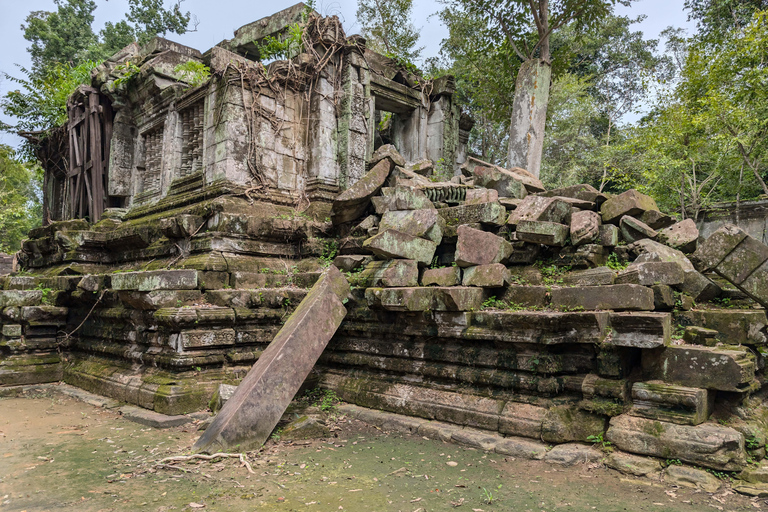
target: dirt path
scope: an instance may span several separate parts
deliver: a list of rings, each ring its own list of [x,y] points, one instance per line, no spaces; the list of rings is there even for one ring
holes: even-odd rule
[[[726,490],[714,496],[688,489],[675,489],[647,479],[629,479],[601,467],[561,468],[538,461],[519,460],[408,435],[383,432],[357,421],[340,420],[334,438],[293,444],[270,441],[261,452],[248,454],[255,473],[251,475],[237,459],[171,464],[179,469],[154,467],[165,456],[185,454],[198,436],[195,426],[158,430],[131,423],[112,411],[96,408],[54,392],[19,398],[0,399],[0,511],[134,511],[205,510],[238,511],[260,510],[321,512],[342,510],[359,512],[508,511],[532,512],[571,511],[635,511],[768,510],[767,500],[751,500]]]

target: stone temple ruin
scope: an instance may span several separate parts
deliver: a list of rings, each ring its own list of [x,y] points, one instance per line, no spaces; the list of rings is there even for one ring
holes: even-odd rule
[[[613,465],[658,470],[668,458],[720,471],[742,471],[745,489],[763,493],[766,436],[765,365],[768,247],[730,224],[703,239],[692,220],[680,222],[660,212],[653,199],[634,190],[608,196],[585,184],[551,191],[524,169],[503,169],[465,154],[470,121],[455,102],[450,76],[426,81],[367,49],[362,37],[346,37],[335,17],[323,18],[299,5],[248,25],[204,54],[162,39],[124,49],[99,67],[90,87],[83,87],[70,99],[69,120],[41,151],[46,161],[46,225],[31,232],[18,257],[23,270],[0,280],[0,384],[7,386],[59,381],[172,416],[206,409],[221,384],[240,384],[198,442],[198,450],[261,445],[303,383],[330,389],[349,404],[347,411],[365,419],[374,410],[400,414],[400,423],[423,434],[517,456],[557,458],[559,444],[611,442]],[[259,42],[301,22],[304,51],[264,66],[259,60]],[[204,63],[211,73],[195,86],[184,63]],[[383,111],[392,115],[385,135],[380,128]]]

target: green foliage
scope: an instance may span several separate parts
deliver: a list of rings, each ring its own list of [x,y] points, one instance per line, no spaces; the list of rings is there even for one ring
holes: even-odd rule
[[[140,68],[136,64],[129,61],[127,61],[123,64],[118,65],[115,69],[115,73],[121,75],[114,80],[113,84],[115,88],[120,88],[124,84],[129,82],[133,77],[137,76],[140,72]]]
[[[49,287],[46,287],[43,283],[39,283],[36,289],[42,291],[41,303],[44,305],[53,305],[53,299],[52,295],[53,289]]]
[[[678,459],[666,459],[666,464],[667,466],[676,465],[680,466],[683,463]]]
[[[256,43],[260,60],[265,61],[289,59],[300,53],[303,47],[302,38],[304,28],[303,25],[297,22],[289,26],[285,34],[277,37],[267,36],[263,39],[261,43]]]
[[[361,34],[366,38],[368,47],[401,63],[408,69],[408,65],[419,58],[424,47],[416,47],[419,36],[418,30],[410,21],[412,13],[413,0],[358,0],[356,16],[361,28]]]
[[[182,74],[186,82],[190,84],[191,87],[197,87],[208,81],[210,78],[210,68],[201,62],[195,61],[189,61],[178,65],[174,68],[174,72]]]
[[[613,451],[612,444],[611,442],[604,439],[604,434],[605,433],[601,432],[595,435],[591,435],[587,437],[587,441],[592,443],[596,445],[599,445],[602,450],[608,452]]]
[[[626,269],[628,265],[628,262],[624,262],[620,260],[617,254],[612,252],[607,259],[606,266],[611,269],[616,271],[620,271]]]
[[[42,170],[37,166],[20,161],[12,149],[4,145],[0,145],[0,252],[11,253],[18,251],[24,238],[29,230],[40,225],[42,218],[41,196],[40,188],[42,180]]]
[[[323,249],[322,253],[320,257],[321,262],[326,266],[330,265],[338,254],[339,247],[337,240],[326,240],[323,245]]]
[[[308,390],[300,400],[301,401],[320,408],[323,412],[331,414],[338,412],[338,405],[341,401],[333,390],[318,388],[313,388],[315,389]]]
[[[553,264],[547,265],[543,262],[540,261],[535,264],[538,266],[543,277],[543,283],[548,286],[557,285],[563,285],[563,276],[572,269],[570,266],[558,266]]]

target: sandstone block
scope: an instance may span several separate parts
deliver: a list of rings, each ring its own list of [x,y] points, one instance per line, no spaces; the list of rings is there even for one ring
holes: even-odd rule
[[[432,309],[435,295],[435,287],[401,287],[397,288],[366,288],[365,295],[369,307],[380,308],[391,311],[428,311]]]
[[[363,247],[368,249],[378,256],[385,258],[398,258],[414,260],[422,264],[427,265],[432,261],[437,245],[433,242],[425,239],[412,236],[392,229],[387,229],[368,239],[363,243]]]
[[[670,384],[660,381],[648,381],[646,382],[636,382],[632,388],[633,407],[629,414],[636,416],[679,424],[692,425],[697,425],[706,421],[711,413],[714,402],[714,394],[705,389],[680,386]]]
[[[664,229],[673,225],[677,222],[675,218],[667,214],[665,214],[657,210],[647,210],[640,215],[639,219],[653,229],[656,230]]]
[[[466,267],[463,272],[462,286],[469,286],[486,287],[490,288],[503,287],[508,278],[508,272],[506,267],[500,263],[493,263],[489,264]]]
[[[658,206],[653,198],[644,194],[640,193],[634,189],[630,189],[621,194],[611,197],[604,202],[601,207],[601,215],[604,223],[617,223],[623,216],[627,215],[637,217],[649,210],[658,210]]]
[[[495,451],[500,454],[515,457],[537,460],[542,460],[545,456],[547,452],[547,446],[543,443],[537,441],[533,441],[529,439],[523,439],[512,437],[500,439],[496,444]]]
[[[700,489],[711,494],[717,492],[721,486],[721,482],[718,478],[704,470],[678,465],[671,465],[665,469],[665,481],[667,484]]]
[[[32,326],[42,326],[46,325],[57,326],[61,326],[66,324],[68,308],[64,307],[48,306],[21,306],[21,319],[26,323]]]
[[[460,225],[479,223],[499,226],[503,225],[506,217],[506,210],[499,202],[489,202],[487,203],[467,204],[451,207],[438,209],[438,214],[442,217],[445,222],[447,227],[452,227],[455,231]],[[449,229],[445,230],[449,233]]]
[[[573,406],[556,406],[548,409],[542,423],[542,440],[546,442],[559,443],[574,441],[587,442],[590,436],[603,434],[605,430],[606,421],[604,416],[594,414],[578,409]]]
[[[456,263],[461,267],[467,267],[475,265],[482,265],[502,262],[512,254],[513,250],[512,245],[501,237],[487,232],[463,225],[458,227],[457,233],[458,237],[455,256]]]
[[[684,283],[684,274],[683,270],[677,262],[643,262],[633,264],[617,274],[615,281],[616,284],[638,284],[646,286],[657,285],[676,285]]]
[[[525,220],[519,222],[517,226],[517,234],[518,240],[531,243],[536,243],[551,246],[563,247],[566,243],[569,233],[569,226],[562,224],[552,222],[540,221],[531,221]]]
[[[573,271],[563,276],[563,284],[567,285],[582,286],[593,286],[610,285],[614,284],[616,272],[607,267],[601,266],[599,267]]]
[[[619,244],[620,240],[620,231],[618,227],[614,225],[610,224],[604,224],[599,227],[599,231],[598,240],[599,245],[607,247],[614,247]]]
[[[342,193],[333,201],[331,213],[331,217],[334,224],[339,224],[351,221],[361,216],[365,211],[370,203],[371,198],[377,194],[388,178],[391,168],[391,163],[389,159],[384,159],[379,162],[359,180]]]
[[[502,411],[499,421],[499,432],[509,435],[519,436],[537,439],[541,439],[542,424],[547,413],[545,408],[528,404],[515,402],[507,402]]]
[[[197,288],[198,284],[198,275],[196,270],[159,270],[155,271],[146,271],[119,273],[111,275],[111,284],[113,289],[118,290],[133,290],[146,292],[160,290],[191,290]]]
[[[567,197],[600,204],[605,201],[606,196],[589,184],[579,184],[561,188],[554,189],[539,193],[540,196],[553,197],[559,196],[563,197]]]
[[[627,312],[623,313],[610,313],[610,320],[611,332],[604,342],[609,345],[647,349],[668,345],[671,340],[671,315],[667,313],[646,313]]]
[[[2,335],[6,337],[18,338],[22,336],[22,326],[18,324],[2,324]]]
[[[418,281],[419,271],[417,262],[413,260],[397,259],[399,260],[374,261],[368,264],[365,270],[352,278],[358,286],[373,287],[412,287],[418,285]]]
[[[699,231],[693,219],[690,218],[663,229],[658,234],[658,241],[676,249],[680,250],[685,253],[690,253],[695,251],[699,235]]]
[[[369,165],[374,165],[383,160],[388,159],[392,167],[396,166],[405,167],[406,163],[404,158],[400,154],[393,144],[387,144],[379,147],[372,155],[369,161]]]
[[[699,326],[717,331],[718,342],[732,345],[761,345],[766,343],[765,327],[768,323],[765,310],[752,310],[724,309],[720,310],[704,310],[680,312],[675,315],[675,322],[687,326]]]
[[[692,387],[736,392],[748,390],[754,383],[756,365],[755,356],[745,347],[708,347],[684,345],[682,346],[669,346],[657,351],[642,351],[642,367],[645,374],[666,382]]]
[[[758,241],[751,236],[747,236],[715,267],[715,271],[721,276],[736,286],[740,285],[756,270],[765,262],[768,260],[768,246]]]
[[[665,311],[671,310],[674,306],[676,301],[675,300],[674,293],[671,287],[667,285],[654,285],[650,287],[654,293],[654,310]]]
[[[691,296],[694,301],[699,302],[704,302],[709,301],[720,295],[721,291],[720,287],[710,279],[695,270],[689,270],[684,272],[684,281],[678,287],[682,292]]]
[[[512,265],[530,265],[536,262],[542,249],[540,244],[527,243],[521,241],[512,243],[513,250],[511,255],[507,258],[507,262]]]
[[[405,168],[420,175],[424,176],[428,176],[432,173],[434,166],[433,162],[428,159],[421,159],[414,162],[410,162],[406,163]]]
[[[635,242],[639,240],[649,238],[653,239],[659,234],[641,221],[629,215],[624,215],[620,221],[620,228],[623,239],[629,243]]]
[[[657,474],[662,470],[662,465],[659,460],[647,457],[643,457],[621,452],[612,452],[605,460],[605,465],[610,468],[625,474],[636,476],[648,476]]]
[[[333,264],[335,266],[342,272],[351,272],[364,267],[374,259],[369,255],[339,255],[334,259]]]
[[[475,185],[489,189],[495,189],[499,196],[517,198],[521,199],[527,197],[527,190],[521,179],[516,175],[504,169],[493,166],[475,166],[472,172]]]
[[[601,221],[600,217],[596,212],[590,211],[580,211],[572,214],[571,218],[570,231],[571,243],[576,246],[588,243],[592,243],[599,238]]]
[[[544,460],[549,463],[556,464],[568,467],[578,464],[588,464],[600,461],[603,457],[602,452],[590,446],[573,443],[567,443],[555,446],[545,455]]]
[[[548,289],[544,286],[525,285],[511,284],[505,290],[500,299],[511,304],[525,308],[542,308],[547,306],[549,302],[548,297]]]
[[[642,310],[649,311],[653,309],[654,303],[653,291],[649,288],[643,286],[630,284],[626,285],[613,285],[603,286],[598,289],[593,287],[554,288],[552,291],[551,302],[554,307],[570,309],[601,310],[605,309],[620,310]]]
[[[40,303],[42,299],[42,290],[0,290],[0,308],[24,306],[32,306]]]
[[[477,204],[481,203],[494,202],[499,200],[499,195],[497,190],[484,188],[467,189],[464,204]]]
[[[379,228],[382,232],[390,229],[416,237],[424,238],[430,240],[439,245],[442,240],[442,229],[440,225],[444,221],[438,216],[436,208],[430,209],[411,210],[401,211],[387,211],[382,217]]]
[[[206,452],[227,451],[236,446],[243,450],[260,447],[267,439],[347,313],[342,301],[349,293],[349,286],[344,278],[335,267],[331,267],[317,282],[287,321],[240,384],[233,396],[225,405],[194,446],[193,450]]]
[[[707,346],[715,346],[718,342],[719,333],[715,330],[697,326],[689,326],[685,328],[683,336],[683,341],[689,344]]]
[[[422,286],[436,285],[439,286],[454,286],[461,283],[461,268],[457,266],[452,266],[450,267],[432,269],[425,269],[422,276],[421,281]]]
[[[534,343],[546,345],[571,344],[601,344],[606,335],[609,314],[604,312],[569,312],[565,313],[544,311],[476,311],[472,316],[471,329],[464,334],[468,338],[513,343]]]
[[[748,236],[746,232],[734,225],[729,224],[720,228],[710,235],[697,249],[692,257],[699,271],[705,272],[714,268],[727,256]]]
[[[694,267],[690,260],[680,251],[654,241],[649,239],[642,239],[627,246],[628,250],[637,255],[635,263],[649,262],[654,261],[676,262],[682,267],[684,271],[694,270]]]
[[[571,206],[566,202],[560,199],[547,197],[535,196],[527,196],[515,210],[511,212],[507,221],[507,225],[514,227],[523,221],[539,221],[556,223],[561,224],[570,224]]]
[[[435,298],[432,308],[435,311],[476,311],[481,309],[485,296],[481,288],[457,286],[451,287],[442,287],[432,288],[436,291]]]
[[[606,438],[618,448],[624,451],[667,459],[675,459],[715,469],[733,471],[742,469],[745,465],[744,438],[742,434],[731,428],[711,423],[706,423],[696,426],[678,425],[672,423],[624,415],[611,418]]]

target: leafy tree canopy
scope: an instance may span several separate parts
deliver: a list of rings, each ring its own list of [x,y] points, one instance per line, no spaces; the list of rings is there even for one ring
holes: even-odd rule
[[[413,0],[359,0],[356,15],[361,27],[362,34],[367,40],[367,45],[373,50],[393,58],[402,60],[410,64],[419,58],[423,48],[417,46],[419,35],[417,30],[410,20],[412,14]]]
[[[0,145],[0,252],[10,253],[19,251],[21,240],[25,238],[28,231],[41,223],[41,198],[40,186],[42,178],[42,170],[37,166],[20,161],[11,148],[5,145]]]

